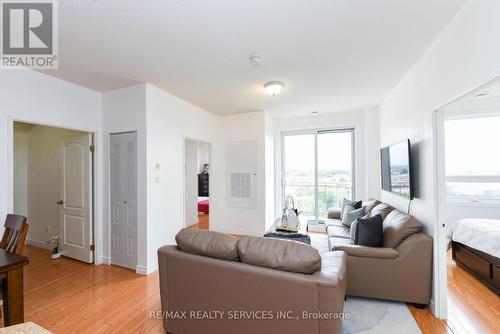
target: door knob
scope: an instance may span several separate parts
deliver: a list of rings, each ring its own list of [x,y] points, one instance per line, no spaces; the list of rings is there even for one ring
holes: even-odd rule
[[[63,204],[63,200],[60,200],[56,202],[56,204],[61,205]]]

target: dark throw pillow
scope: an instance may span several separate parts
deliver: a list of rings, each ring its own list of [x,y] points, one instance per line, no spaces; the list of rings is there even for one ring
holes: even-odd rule
[[[354,244],[359,245],[371,247],[382,247],[384,242],[383,227],[383,221],[381,215],[377,215],[367,218],[358,218],[355,227],[356,227]]]

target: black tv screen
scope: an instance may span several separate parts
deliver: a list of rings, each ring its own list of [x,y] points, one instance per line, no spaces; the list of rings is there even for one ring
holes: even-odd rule
[[[408,199],[413,199],[413,189],[411,173],[410,144],[410,140],[406,140],[406,141],[387,147],[381,149],[381,181],[383,190],[396,194]]]

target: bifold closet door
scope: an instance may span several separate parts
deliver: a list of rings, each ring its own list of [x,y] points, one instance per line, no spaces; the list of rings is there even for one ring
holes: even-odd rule
[[[111,263],[117,265],[135,270],[137,262],[137,137],[136,132],[110,134],[110,206],[111,224]]]

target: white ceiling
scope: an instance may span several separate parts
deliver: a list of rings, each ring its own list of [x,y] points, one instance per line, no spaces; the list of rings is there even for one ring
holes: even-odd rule
[[[284,114],[339,111],[378,105],[418,59],[436,35],[453,17],[466,0],[235,0],[141,0],[59,0],[60,69],[46,73],[98,91],[110,90],[141,82],[149,82],[213,113],[222,115],[259,110],[266,110]],[[287,83],[283,93],[276,97],[268,96],[261,85],[268,80],[280,80]],[[254,52],[264,56],[263,64],[257,67],[250,64],[248,57]]]

